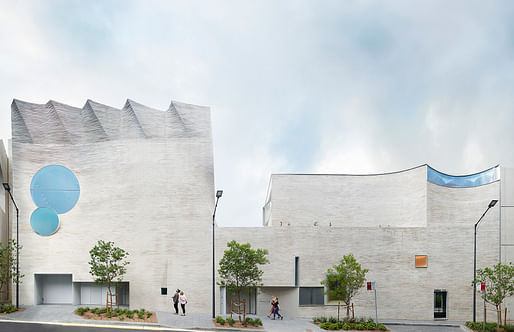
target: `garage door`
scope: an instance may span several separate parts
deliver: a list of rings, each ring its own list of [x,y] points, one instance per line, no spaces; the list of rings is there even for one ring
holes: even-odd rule
[[[81,294],[81,304],[88,305],[105,305],[106,301],[107,287],[94,284],[95,283],[82,283],[80,288]],[[115,292],[115,287],[112,287],[111,291]]]
[[[36,293],[38,297],[36,303],[41,304],[72,304],[72,274],[35,274]]]

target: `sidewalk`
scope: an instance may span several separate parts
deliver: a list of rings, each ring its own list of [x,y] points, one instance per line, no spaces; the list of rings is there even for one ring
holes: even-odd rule
[[[232,328],[227,324],[222,328],[216,328],[213,322],[210,314],[202,313],[191,313],[184,316],[176,315],[170,312],[156,312],[158,323],[117,322],[101,320],[88,320],[74,314],[73,311],[80,306],[66,305],[39,305],[35,306],[26,306],[24,311],[6,315],[0,315],[0,325],[2,321],[15,321],[48,322],[54,323],[121,326],[156,327],[205,330],[218,331],[229,331],[296,332],[319,332],[324,331],[317,326],[311,323],[311,320],[307,318],[296,318],[292,319],[287,317],[283,320],[271,320],[264,316],[247,315],[253,318],[259,317],[262,321],[264,330],[241,330]],[[404,326],[461,327],[463,322],[432,321],[394,320],[384,320],[380,321],[393,330],[395,326]]]
[[[231,328],[228,324],[222,328],[216,328],[213,322],[210,314],[200,313],[192,313],[185,316],[176,315],[170,312],[156,312],[158,323],[115,322],[102,320],[88,320],[74,314],[73,311],[80,306],[66,305],[39,305],[35,306],[26,306],[24,311],[6,315],[0,315],[0,322],[5,321],[49,322],[54,323],[98,325],[134,326],[147,326],[171,328],[193,329],[217,331],[248,331]],[[318,332],[325,331],[320,329],[314,324],[310,323],[310,319],[298,319],[270,320],[266,317],[248,315],[253,318],[259,317],[263,322],[264,330],[250,330],[250,331],[287,332]]]

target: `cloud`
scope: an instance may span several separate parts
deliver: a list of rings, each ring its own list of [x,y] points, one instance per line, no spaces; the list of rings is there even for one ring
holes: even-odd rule
[[[400,170],[427,162],[444,172],[460,174],[488,168],[498,162],[514,167],[514,151],[509,144],[514,138],[511,126],[514,121],[514,44],[512,40],[514,6],[511,2],[437,1],[424,2],[394,1],[384,4],[371,1],[348,2],[332,1],[259,1],[251,2],[229,1],[206,2],[202,1],[72,1],[0,1],[0,103],[3,107],[0,124],[0,137],[10,137],[9,106],[13,97],[39,103],[52,99],[80,107],[88,98],[120,108],[127,97],[156,108],[167,108],[171,99],[210,106],[212,111],[216,186],[225,190],[218,215],[220,225],[256,225],[261,223],[261,210],[270,176],[273,172],[373,173]]]

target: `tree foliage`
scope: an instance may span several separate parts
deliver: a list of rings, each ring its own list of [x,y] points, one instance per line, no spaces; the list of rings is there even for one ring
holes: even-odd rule
[[[345,303],[347,307],[347,318],[349,318],[349,306],[353,297],[356,295],[360,288],[364,287],[365,276],[368,271],[367,269],[363,269],[352,254],[344,255],[343,257],[338,265],[335,265],[327,271],[325,278],[321,283],[326,289],[325,294],[327,294],[329,301],[341,301]],[[338,314],[339,312],[339,306],[338,308]]]
[[[514,266],[512,263],[506,264],[498,263],[491,268],[489,267],[477,270],[477,280],[473,283],[479,283],[483,282],[486,284],[485,301],[495,306],[497,310],[501,310],[501,305],[507,297],[514,295]],[[500,324],[501,314],[499,311],[498,324]],[[484,298],[484,294],[482,294],[482,298]]]
[[[16,250],[21,250],[22,246],[17,245],[15,239],[9,239],[5,245],[0,242],[0,294],[8,289],[9,285],[11,281],[16,284],[21,283],[21,279],[24,275],[16,271],[17,261]]]
[[[111,286],[117,282],[121,282],[126,271],[126,265],[130,264],[127,260],[128,253],[124,250],[118,247],[115,247],[113,242],[110,241],[106,242],[100,239],[95,246],[89,251],[91,258],[89,263],[90,267],[90,273],[95,279],[95,283],[102,285],[106,285],[110,296],[112,295]]]
[[[227,243],[228,249],[224,251],[224,257],[220,260],[218,272],[220,279],[219,284],[225,287],[230,291],[237,294],[238,302],[241,303],[240,298],[240,293],[243,288],[260,286],[261,279],[264,271],[260,270],[259,265],[263,265],[269,262],[265,255],[269,254],[267,249],[252,249],[250,243],[240,244],[234,240]]]

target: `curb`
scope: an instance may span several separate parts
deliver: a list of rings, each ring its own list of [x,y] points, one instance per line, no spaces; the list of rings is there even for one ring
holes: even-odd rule
[[[112,328],[138,330],[167,331],[176,331],[191,332],[200,330],[203,331],[214,331],[237,332],[248,331],[236,328],[221,328],[215,327],[211,328],[201,327],[189,327],[185,328],[181,327],[175,327],[153,323],[108,322],[98,321],[93,321],[90,323],[86,323],[78,321],[74,322],[48,321],[41,321],[8,319],[2,318],[0,320],[0,324],[3,322],[12,323],[31,324],[64,326],[71,327],[87,327]],[[263,329],[259,329],[254,332],[268,332]]]

